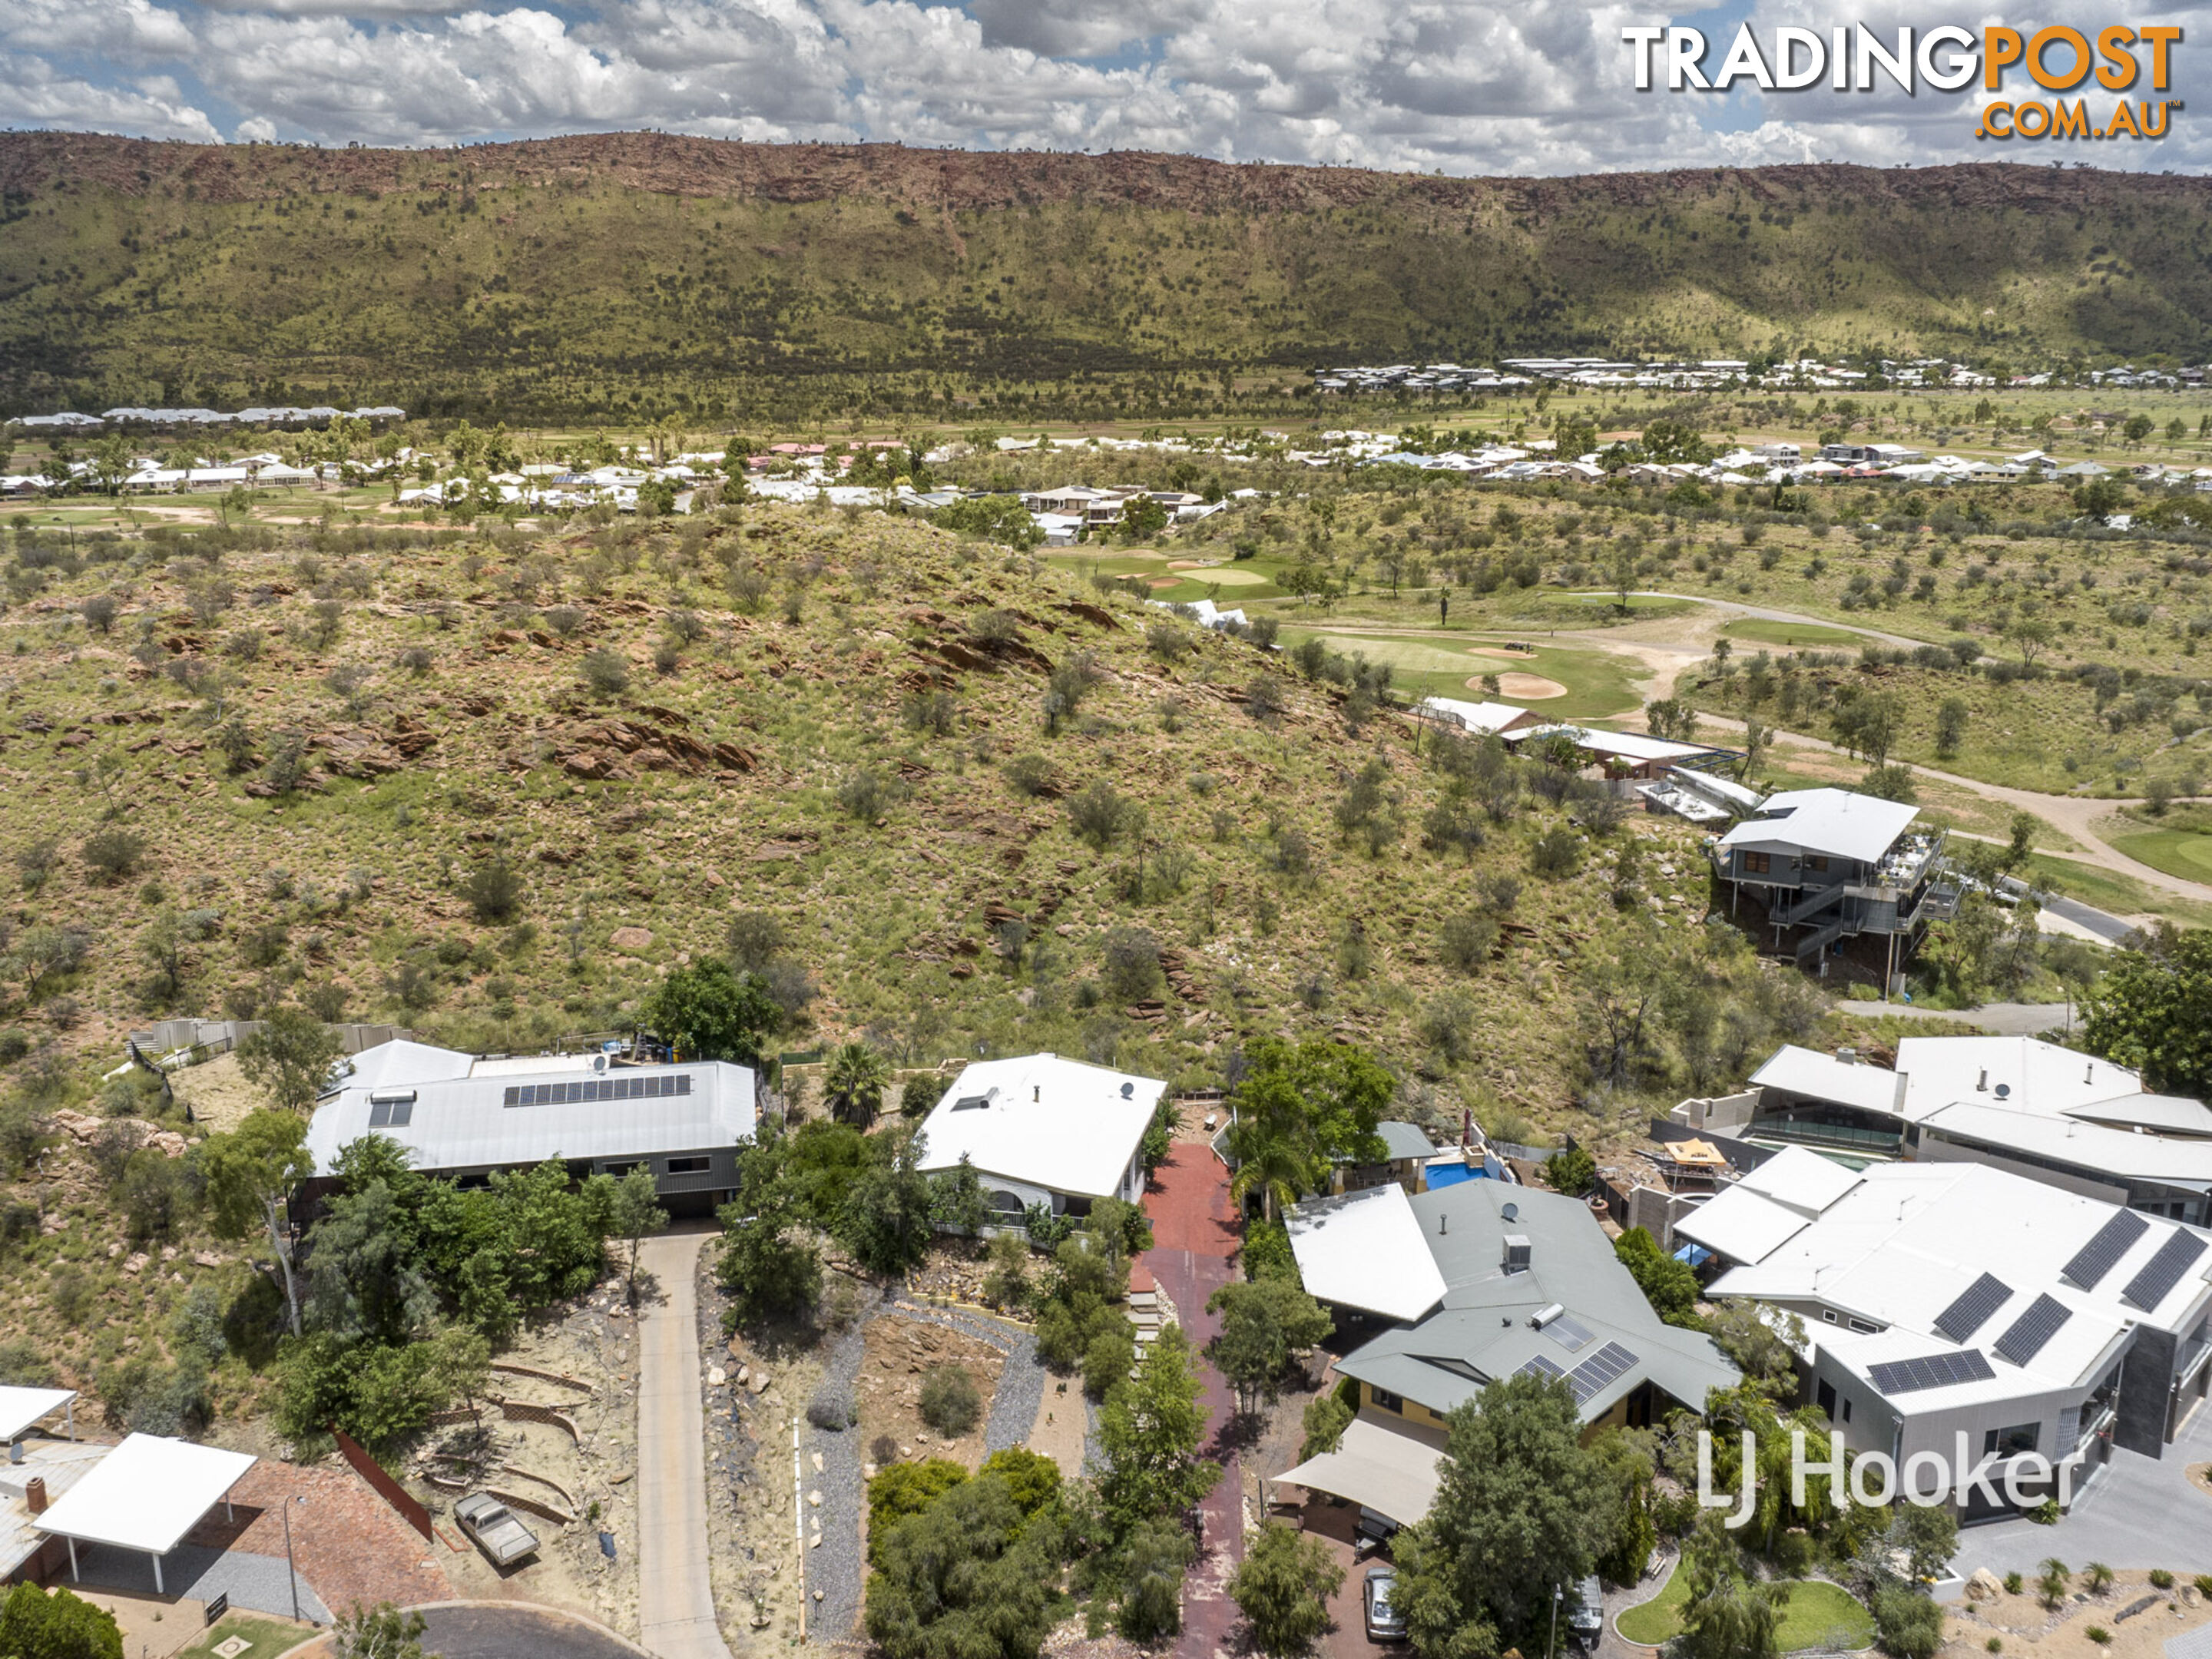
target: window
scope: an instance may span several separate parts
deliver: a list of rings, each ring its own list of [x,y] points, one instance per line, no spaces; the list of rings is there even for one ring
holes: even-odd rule
[[[1802,861],[1804,869],[1815,872],[1827,872],[1830,861],[1826,855],[1807,855]]]
[[[1983,1446],[1984,1455],[2008,1457],[2036,1450],[2039,1437],[2040,1422],[2032,1422],[1985,1431]]]
[[[710,1158],[702,1156],[671,1158],[666,1161],[665,1169],[669,1175],[705,1173],[710,1169]]]
[[[1765,874],[1770,872],[1771,866],[1771,857],[1768,853],[1744,852],[1739,854],[1742,871],[1746,873]]]
[[[611,1177],[619,1178],[625,1176],[640,1166],[639,1163],[634,1162],[610,1163],[602,1165],[602,1172]]]
[[[1823,1310],[1822,1317],[1826,1323],[1834,1324],[1838,1323],[1838,1316],[1832,1310]]]
[[[1825,1379],[1818,1382],[1816,1389],[1816,1402],[1822,1413],[1833,1419],[1838,1416],[1838,1397],[1834,1386]]]
[[[1849,1397],[1844,1397],[1842,1401],[1842,1420],[1848,1425],[1852,1419],[1852,1400]]]
[[[1854,1332],[1863,1334],[1873,1334],[1880,1328],[1875,1324],[1854,1317],[1848,1320],[1848,1328]]]
[[[1370,1385],[1370,1391],[1373,1402],[1377,1407],[1395,1412],[1403,1412],[1404,1401],[1401,1396],[1389,1390]]]
[[[372,1129],[410,1127],[414,1103],[411,1097],[404,1100],[379,1101],[372,1103],[368,1127]]]

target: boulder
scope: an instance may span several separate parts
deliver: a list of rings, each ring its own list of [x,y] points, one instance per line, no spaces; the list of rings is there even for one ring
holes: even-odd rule
[[[653,937],[650,930],[641,927],[629,926],[616,929],[610,936],[610,945],[616,950],[629,953],[643,951],[651,945]]]
[[[1967,1581],[1964,1593],[1969,1601],[1978,1602],[1993,1601],[2003,1594],[2002,1582],[1986,1567],[1976,1571]]]

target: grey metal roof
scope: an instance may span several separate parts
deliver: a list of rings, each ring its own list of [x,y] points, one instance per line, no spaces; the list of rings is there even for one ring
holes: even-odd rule
[[[1376,1124],[1376,1132],[1383,1140],[1389,1160],[1425,1159],[1436,1154],[1438,1150],[1419,1127],[1413,1124],[1401,1121],[1386,1121]]]
[[[387,1137],[410,1151],[414,1167],[427,1171],[531,1164],[555,1157],[577,1160],[638,1158],[733,1146],[751,1140],[756,1121],[756,1079],[751,1069],[720,1061],[672,1066],[615,1067],[610,1077],[688,1077],[690,1092],[650,1098],[524,1106],[505,1104],[511,1092],[538,1082],[573,1084],[591,1073],[550,1065],[543,1074],[508,1070],[482,1076],[344,1088],[316,1109],[306,1143],[319,1174],[331,1173],[342,1148],[371,1132]],[[406,1123],[370,1125],[374,1095],[386,1102],[397,1091],[414,1094]]]
[[[1648,1378],[1678,1401],[1701,1407],[1709,1389],[1733,1385],[1739,1374],[1708,1337],[1667,1326],[1658,1318],[1613,1252],[1612,1243],[1580,1200],[1493,1181],[1474,1181],[1413,1196],[1410,1202],[1447,1289],[1442,1307],[1419,1322],[1387,1330],[1339,1363],[1338,1370],[1443,1413],[1478,1395],[1488,1380],[1511,1375],[1540,1357],[1570,1369],[1614,1341],[1636,1356],[1636,1361],[1596,1389],[1579,1407],[1583,1421],[1595,1420]],[[1570,1354],[1529,1322],[1534,1315],[1556,1303],[1590,1334],[1590,1341]],[[1503,1269],[1503,1246],[1508,1232],[1530,1241],[1530,1267],[1510,1276]]]

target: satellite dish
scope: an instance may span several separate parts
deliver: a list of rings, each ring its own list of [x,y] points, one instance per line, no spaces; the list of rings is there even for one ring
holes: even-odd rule
[[[1517,1204],[1507,1203],[1502,1206],[1501,1212],[1502,1218],[1508,1223],[1517,1221]]]

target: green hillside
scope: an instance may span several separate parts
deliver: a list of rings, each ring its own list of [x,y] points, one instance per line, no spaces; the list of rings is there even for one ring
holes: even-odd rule
[[[1210,162],[1159,155],[983,155],[877,146],[754,146],[656,135],[603,135],[433,153],[182,145],[62,134],[0,134],[0,409],[257,400],[399,401],[419,413],[495,412],[510,420],[614,419],[638,411],[741,420],[799,412],[939,411],[1000,387],[1074,391],[1110,379],[1161,407],[1206,408],[1242,374],[1334,362],[1552,352],[1996,351],[2021,361],[2212,352],[2205,180],[2002,165],[1891,171],[1826,166],[1534,180],[1474,179]]]

